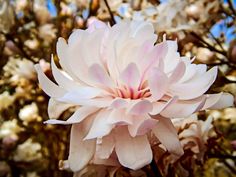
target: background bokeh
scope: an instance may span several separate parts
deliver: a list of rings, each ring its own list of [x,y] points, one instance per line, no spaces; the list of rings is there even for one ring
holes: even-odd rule
[[[60,177],[73,176],[72,172],[59,170],[62,159],[67,159],[68,151],[70,126],[52,125],[46,125],[42,122],[48,119],[47,111],[48,97],[39,87],[35,70],[33,65],[39,62],[47,76],[53,80],[50,67],[51,54],[54,54],[54,59],[58,61],[56,54],[56,42],[59,37],[67,38],[75,28],[84,29],[97,18],[112,25],[123,19],[129,19],[150,21],[153,25],[158,36],[158,41],[162,41],[164,33],[167,39],[174,39],[178,40],[180,54],[195,58],[194,62],[207,64],[209,68],[215,65],[219,66],[219,73],[216,81],[208,92],[212,93],[224,91],[236,95],[236,0],[165,0],[161,1],[157,0],[0,0],[0,124],[0,177]],[[170,162],[168,154],[164,154],[153,147],[153,151],[160,155],[156,160],[156,164],[152,164],[138,171],[133,171],[123,168],[117,170],[114,176],[157,176],[157,172],[164,176],[183,176],[183,174],[193,176],[206,176],[232,177],[236,175],[236,108],[227,108],[222,110],[214,110],[201,112],[193,116],[203,124],[211,117],[213,121],[206,133],[200,135],[201,139],[204,135],[204,152],[201,153],[201,159],[192,148],[186,147],[184,156],[174,164]],[[90,167],[82,176],[99,176],[98,171],[106,171],[106,167]],[[68,117],[74,110],[70,109],[61,115],[61,119]],[[187,129],[192,126],[188,125],[182,129]],[[181,136],[182,128],[178,131]]]

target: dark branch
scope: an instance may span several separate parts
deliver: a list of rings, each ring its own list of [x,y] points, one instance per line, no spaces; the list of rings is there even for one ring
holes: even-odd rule
[[[109,13],[111,20],[110,22],[112,26],[113,25],[116,24],[114,17],[114,16],[107,1],[108,0],[104,0],[105,3]]]

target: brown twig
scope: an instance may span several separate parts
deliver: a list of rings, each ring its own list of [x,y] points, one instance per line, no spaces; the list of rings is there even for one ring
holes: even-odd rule
[[[202,46],[206,45],[204,46],[208,48],[211,50],[221,54],[225,56],[228,54],[224,51],[219,50],[217,49],[213,46],[200,37],[199,35],[194,32],[191,32],[190,34],[197,39],[202,43],[205,44]]]
[[[209,33],[216,42],[220,47],[222,50],[222,51],[226,52],[221,43],[219,40],[220,39],[218,39],[214,36],[210,30],[209,29]]]
[[[227,1],[229,5],[229,7],[234,15],[236,16],[236,10],[235,10],[231,1],[232,0],[227,0]]]
[[[107,1],[108,0],[104,0],[106,6],[108,10],[111,20],[110,22],[112,26],[113,25],[116,24],[114,17],[114,16]]]

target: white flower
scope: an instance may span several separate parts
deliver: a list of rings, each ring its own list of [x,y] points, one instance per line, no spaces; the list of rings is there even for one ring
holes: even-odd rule
[[[10,77],[10,81],[14,82],[18,82],[21,78],[28,79],[33,79],[37,76],[36,75],[33,62],[29,61],[31,60],[17,58],[11,57],[10,57],[8,62],[7,63],[3,68],[4,72],[4,74],[6,77]]]
[[[19,114],[19,118],[23,121],[24,121],[25,124],[27,124],[32,121],[40,120],[40,118],[38,114],[38,108],[36,104],[37,103],[32,102],[34,103],[32,103],[29,105],[24,106],[20,111]]]
[[[35,142],[30,138],[29,138],[22,144],[18,145],[14,155],[13,159],[18,162],[19,161],[29,162],[37,160],[41,158],[42,158],[41,147],[41,145],[39,143]]]
[[[17,120],[16,119],[12,119],[14,120],[11,120],[3,122],[3,123],[0,128],[0,139],[3,138],[11,136],[16,137],[17,135],[17,133],[21,132],[23,129],[17,124]]]
[[[51,43],[53,40],[54,39],[56,38],[56,34],[57,30],[55,29],[53,24],[45,24],[41,26],[39,26],[39,37],[41,38],[46,42]]]
[[[15,98],[15,97],[9,94],[9,92],[5,91],[1,94],[0,95],[0,110],[5,109],[8,107],[14,102]]]
[[[5,32],[3,33],[8,33],[13,25],[15,24],[14,16],[14,12],[12,7],[8,1],[3,1],[2,3],[1,1],[0,8],[0,31]]]
[[[57,44],[57,52],[63,71],[56,66],[52,57],[52,72],[57,84],[47,78],[38,64],[36,67],[39,81],[43,89],[51,98],[49,102],[49,115],[59,115],[64,110],[73,105],[76,109],[73,115],[66,121],[51,119],[46,123],[57,124],[72,124],[70,145],[69,166],[74,171],[79,171],[90,163],[98,164],[121,165],[133,169],[138,169],[152,162],[152,152],[148,137],[152,131],[169,152],[179,156],[183,155],[183,150],[171,119],[182,117],[187,117],[200,110],[211,108],[224,108],[233,104],[233,96],[229,94],[204,94],[216,79],[217,71],[217,66],[207,70],[207,65],[196,65],[187,57],[181,57],[177,50],[177,41],[164,41],[154,45],[156,38],[152,24],[141,21],[122,21],[111,27],[97,20],[87,30],[77,30],[72,33],[67,43],[64,39],[60,38]]]

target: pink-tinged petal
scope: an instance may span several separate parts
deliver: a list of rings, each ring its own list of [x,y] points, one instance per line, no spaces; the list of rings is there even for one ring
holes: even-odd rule
[[[76,90],[72,90],[65,93],[60,99],[60,101],[68,102],[69,103],[77,103],[77,101],[79,102],[80,100],[89,99],[99,96],[102,92],[103,91],[98,88],[92,87],[80,87]]]
[[[168,84],[168,77],[161,71],[156,68],[153,68],[150,72],[150,74],[148,80],[148,84],[152,95],[151,96],[152,99],[154,100],[158,100],[166,93]]]
[[[172,104],[169,104],[160,114],[165,117],[172,118],[176,118],[187,117],[196,112],[200,110],[204,105],[206,101],[206,97],[201,97],[196,99],[190,100],[183,101],[185,100],[179,100],[176,102]]]
[[[98,84],[107,86],[108,87],[113,87],[114,85],[113,81],[111,79],[106,71],[98,64],[94,64],[88,68],[88,71],[89,75],[94,82]]]
[[[169,78],[169,82],[170,84],[178,82],[184,75],[185,73],[186,67],[184,62],[180,61],[174,70],[171,74],[171,76]]]
[[[111,131],[113,127],[113,125],[109,124],[107,120],[108,120],[109,114],[110,116],[111,111],[107,110],[100,110],[97,114],[91,127],[89,132],[84,139],[85,140],[101,137],[108,135]]]
[[[153,107],[152,108],[152,103],[150,101],[146,100],[132,100],[130,104],[127,109],[127,113],[129,114],[136,115],[143,115],[147,114],[152,111]]]
[[[116,154],[114,152],[113,150],[113,152],[110,156],[110,157],[106,159],[102,159],[98,157],[97,153],[95,153],[95,154],[92,160],[91,159],[91,164],[102,165],[109,166],[120,167],[121,165],[118,160]]]
[[[72,114],[72,115],[69,119],[65,121],[61,120],[51,119],[44,122],[44,123],[53,124],[71,124],[80,123],[82,121],[88,116],[97,111],[98,111],[99,108],[93,107],[88,107],[84,106],[79,108]]]
[[[54,118],[54,119],[59,117],[64,111],[73,106],[74,105],[62,102],[56,101],[55,99],[51,98],[50,97],[48,104],[48,112],[49,118]]]
[[[57,97],[61,97],[65,94],[65,90],[60,87],[47,78],[45,74],[43,72],[39,64],[36,64],[35,67],[36,70],[38,75],[38,79],[41,86],[44,92],[50,96],[54,98]]]
[[[209,130],[214,126],[212,125],[213,117],[212,116],[208,116],[207,118],[201,127],[201,133],[206,133],[207,132],[208,134]]]
[[[54,61],[53,56],[51,58],[51,64],[53,76],[58,84],[63,88],[67,89],[68,90],[78,89],[79,87],[79,86],[76,81],[74,81],[70,78],[65,75],[62,71],[58,69]]]
[[[126,114],[124,109],[113,109],[110,114],[107,121],[110,124],[123,125],[132,124],[132,116],[128,114]]]
[[[114,147],[115,147],[115,143],[114,139],[113,134],[108,134],[110,135],[105,136],[102,138],[102,142],[101,144],[97,144],[96,155],[101,159],[108,159],[113,151]]]
[[[153,110],[149,113],[152,115],[156,115],[163,111],[168,105],[173,104],[179,99],[177,98],[179,97],[175,96],[173,97],[167,101],[166,102],[160,101],[152,103],[153,107]]]
[[[110,97],[101,97],[101,98],[85,99],[64,99],[63,101],[70,103],[72,103],[76,105],[88,106],[92,106],[96,107],[101,108],[109,107],[113,99]]]
[[[164,64],[164,72],[167,73],[173,72],[173,71],[176,67],[180,61],[181,60],[179,52],[177,52],[178,45],[176,40],[174,41],[169,40],[161,42],[163,43],[167,46],[167,50],[166,55],[165,55],[163,60]]]
[[[88,131],[88,127],[86,124],[82,123],[78,124],[73,124],[72,126],[71,133],[70,142],[69,159],[68,157],[69,165],[70,169],[74,172],[80,171],[82,169],[87,165],[92,158],[95,152],[96,145],[96,141],[95,139],[89,140],[83,140],[84,137]]]
[[[121,127],[123,128],[117,128],[115,132],[115,147],[116,153],[118,157],[119,162],[124,166],[131,169],[136,170],[141,168],[148,164],[152,161],[152,151],[148,140],[146,136],[146,135],[134,137],[131,137],[126,127]]]
[[[166,54],[167,50],[167,46],[165,42],[162,42],[162,43],[155,45],[148,54],[143,57],[140,61],[140,63],[139,63],[143,70],[141,72],[141,84],[145,79],[147,74],[151,68],[156,67],[162,69],[162,67],[160,68],[160,64]]]
[[[217,67],[214,67],[212,68],[204,74],[197,78],[190,81],[186,83],[179,83],[173,84],[169,90],[170,93],[179,97],[179,99],[187,100],[188,99],[193,99],[198,97],[205,93],[213,83],[215,81],[217,73]]]
[[[215,94],[207,95],[207,100],[203,108],[202,109],[202,110],[207,109],[221,109],[233,106],[234,104],[234,96],[228,93],[218,93],[220,94]]]
[[[156,116],[157,120],[159,120],[159,121],[153,129],[152,131],[153,131],[155,135],[159,140],[166,148],[169,152],[174,154],[178,156],[180,156],[184,154],[183,149],[180,143],[179,138],[177,134],[177,131],[173,125],[170,119],[164,117],[158,116]]]
[[[126,107],[128,104],[128,100],[126,100],[122,98],[115,98],[112,102],[110,106],[110,108],[115,109],[120,109]]]
[[[137,88],[140,82],[140,75],[137,65],[134,63],[130,63],[124,70],[121,74],[120,77],[123,82],[130,87],[134,89],[135,88]]]
[[[146,115],[142,115],[144,116],[134,116],[133,119],[133,123],[130,125],[128,125],[128,129],[131,136],[134,137],[138,136],[139,135],[143,135],[147,133],[149,131],[155,126],[158,121],[154,119],[153,120],[150,116]]]
[[[135,21],[131,22],[131,27],[130,25],[131,30],[130,32],[130,36],[136,39],[138,43],[142,43],[148,40],[152,41],[152,44],[154,44],[156,40],[157,36],[158,35],[154,34],[154,29],[152,24],[148,22],[149,23],[143,23],[140,21]]]
[[[103,22],[99,20],[95,19],[91,19],[93,20],[89,20],[88,23],[88,27],[87,31],[90,33],[94,32],[96,29],[105,28],[107,28],[107,25]]]

